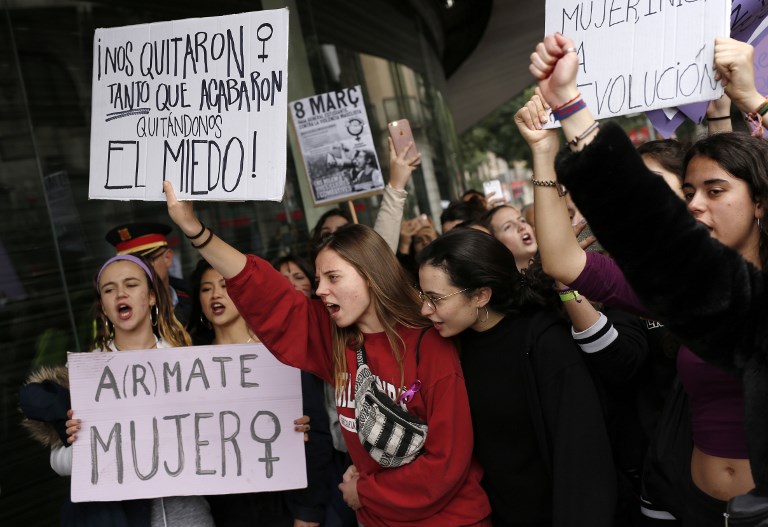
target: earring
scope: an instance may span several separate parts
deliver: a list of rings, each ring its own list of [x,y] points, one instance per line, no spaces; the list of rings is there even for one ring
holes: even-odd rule
[[[102,315],[102,321],[105,331],[106,335],[111,338],[114,336],[114,327],[109,319],[104,315]]]
[[[212,326],[210,321],[201,313],[200,317],[200,321],[202,325],[209,329],[212,329]]]
[[[152,326],[155,327],[157,326],[159,317],[159,310],[157,306],[158,305],[153,305],[151,309],[151,314]]]
[[[475,308],[477,309],[477,322],[482,323],[480,324],[485,323],[487,322],[489,318],[489,314],[487,306],[484,306],[485,312],[485,318],[481,320],[479,312],[479,308]]]
[[[758,216],[757,221],[757,225],[759,230],[762,230],[761,225],[761,220]]]

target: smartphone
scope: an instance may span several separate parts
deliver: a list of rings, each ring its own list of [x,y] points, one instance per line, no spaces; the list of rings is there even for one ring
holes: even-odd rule
[[[409,159],[417,155],[418,153],[409,122],[406,118],[400,120],[388,123],[388,131],[396,152],[399,155],[402,151],[408,147],[409,142],[413,142],[413,144],[408,152],[407,157]]]
[[[486,181],[483,182],[483,187],[484,193],[487,199],[493,192],[492,199],[497,199],[499,198],[504,199],[504,195],[500,181],[497,179],[492,180]]]

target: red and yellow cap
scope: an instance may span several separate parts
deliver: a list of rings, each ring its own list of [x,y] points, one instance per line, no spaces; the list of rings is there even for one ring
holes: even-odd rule
[[[171,228],[167,225],[159,223],[131,223],[118,226],[110,230],[105,237],[106,241],[116,248],[116,254],[121,255],[125,254],[146,255],[162,247],[168,247],[167,235],[171,232]]]

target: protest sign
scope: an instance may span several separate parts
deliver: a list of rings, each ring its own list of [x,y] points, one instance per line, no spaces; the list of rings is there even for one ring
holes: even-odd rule
[[[730,0],[630,0],[622,2],[611,0],[547,0],[546,9],[545,34],[559,32],[574,40],[579,60],[577,83],[587,105],[598,119],[710,100],[722,95],[722,88],[715,78],[713,67],[715,37],[729,35]]]
[[[70,353],[68,357],[72,407],[76,417],[82,421],[78,439],[73,445],[72,501],[112,501],[178,495],[222,494],[301,488],[306,486],[303,434],[293,431],[293,421],[302,415],[300,372],[278,362],[262,344],[253,345],[212,346],[124,352]]]
[[[210,200],[281,200],[284,193],[286,153],[288,10],[282,9],[209,18],[191,19],[96,30],[93,44],[92,117],[89,199],[164,200],[162,182],[169,179],[181,199]]]
[[[385,186],[375,150],[360,86],[312,96],[290,103],[292,119],[297,133],[309,183],[315,205],[327,204],[366,196],[381,192]]]

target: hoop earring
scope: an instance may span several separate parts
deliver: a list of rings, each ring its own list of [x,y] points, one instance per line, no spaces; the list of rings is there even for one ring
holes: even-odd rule
[[[487,306],[484,306],[485,314],[485,318],[481,320],[479,312],[479,308],[475,308],[477,309],[477,322],[481,323],[486,323],[489,319],[489,312]]]
[[[152,326],[155,327],[158,325],[159,314],[159,310],[156,304],[152,306],[151,311],[151,316]]]
[[[212,325],[210,321],[201,313],[200,317],[200,321],[203,326],[209,329],[212,329]]]

